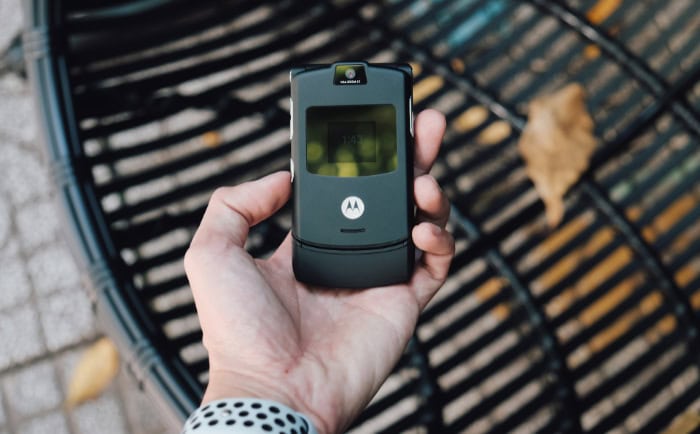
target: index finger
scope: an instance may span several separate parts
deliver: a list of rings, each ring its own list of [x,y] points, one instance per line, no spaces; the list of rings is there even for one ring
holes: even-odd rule
[[[429,172],[437,157],[442,140],[445,132],[446,124],[446,120],[444,115],[438,111],[433,109],[428,109],[423,111],[416,117],[415,124],[415,144],[414,167],[414,178]]]

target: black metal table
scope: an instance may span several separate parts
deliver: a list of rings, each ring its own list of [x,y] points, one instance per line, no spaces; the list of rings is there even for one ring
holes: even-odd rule
[[[449,128],[435,173],[454,205],[450,224],[459,246],[448,283],[421,318],[416,335],[391,377],[355,425],[357,432],[504,432],[508,430],[556,432],[659,431],[676,416],[700,404],[700,230],[696,224],[700,213],[700,46],[700,11],[689,1],[418,0],[293,2],[149,0],[137,1],[27,1],[23,42],[56,183],[61,191],[81,254],[94,284],[99,311],[109,319],[138,383],[152,389],[180,419],[198,404],[207,376],[207,360],[181,260],[210,193],[217,185],[238,183],[288,166],[288,72],[290,65],[345,59],[413,62],[416,72],[414,95],[417,108],[435,107],[447,113]],[[525,122],[526,102],[570,82],[581,82],[589,94],[588,103],[602,141],[586,174],[567,195],[565,221],[554,232],[543,229],[543,207],[526,175],[515,145]],[[275,248],[289,228],[289,209],[253,229],[249,250],[262,257]],[[511,132],[493,142],[493,128]]]

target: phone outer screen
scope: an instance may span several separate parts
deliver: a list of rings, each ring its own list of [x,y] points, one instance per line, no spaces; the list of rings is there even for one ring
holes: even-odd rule
[[[326,176],[346,177],[369,176],[396,171],[397,162],[396,111],[392,104],[378,105],[330,106],[315,106],[307,108],[306,117],[306,149],[307,171],[311,173]]]

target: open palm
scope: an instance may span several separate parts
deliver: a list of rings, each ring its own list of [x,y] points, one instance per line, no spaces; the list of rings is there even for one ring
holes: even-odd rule
[[[450,208],[435,180],[427,173],[435,160],[445,127],[444,116],[430,109],[416,118],[415,176],[414,192],[418,213],[418,223],[413,229],[412,237],[416,247],[424,252],[410,283],[362,290],[315,288],[296,281],[292,270],[290,234],[270,259],[253,259],[244,249],[249,228],[268,217],[286,203],[291,193],[289,172],[279,172],[254,182],[218,189],[213,195],[201,224],[185,257],[185,263],[203,332],[203,342],[209,353],[210,379],[204,402],[227,397],[258,397],[279,401],[309,416],[321,433],[341,432],[360,413],[389,374],[403,351],[415,327],[418,315],[445,280],[454,249],[453,237],[444,229]]]

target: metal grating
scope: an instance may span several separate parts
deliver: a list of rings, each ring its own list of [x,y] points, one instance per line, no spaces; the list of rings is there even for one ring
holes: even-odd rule
[[[447,114],[449,128],[435,173],[454,205],[450,224],[459,246],[449,280],[421,318],[416,335],[390,378],[351,432],[599,432],[658,431],[687,409],[700,407],[700,229],[696,223],[700,214],[700,45],[700,14],[692,0],[624,0],[596,25],[589,24],[600,1],[427,0],[282,2],[153,0],[128,2],[34,1],[24,44],[34,64],[34,84],[39,94],[55,170],[102,303],[132,354],[138,377],[153,385],[180,417],[195,407],[206,381],[207,362],[181,259],[213,187],[257,177],[288,165],[288,72],[290,65],[357,58],[372,61],[410,61],[416,66],[414,98],[417,108],[436,107]],[[558,230],[545,231],[541,204],[526,176],[515,146],[529,99],[573,81],[583,83],[601,142],[590,169],[567,197],[567,215]],[[254,229],[248,248],[256,255],[265,256],[282,240],[289,226],[289,209]],[[488,108],[488,118],[477,126],[465,124],[466,112]],[[511,127],[511,134],[496,143],[484,143],[490,129]]]

